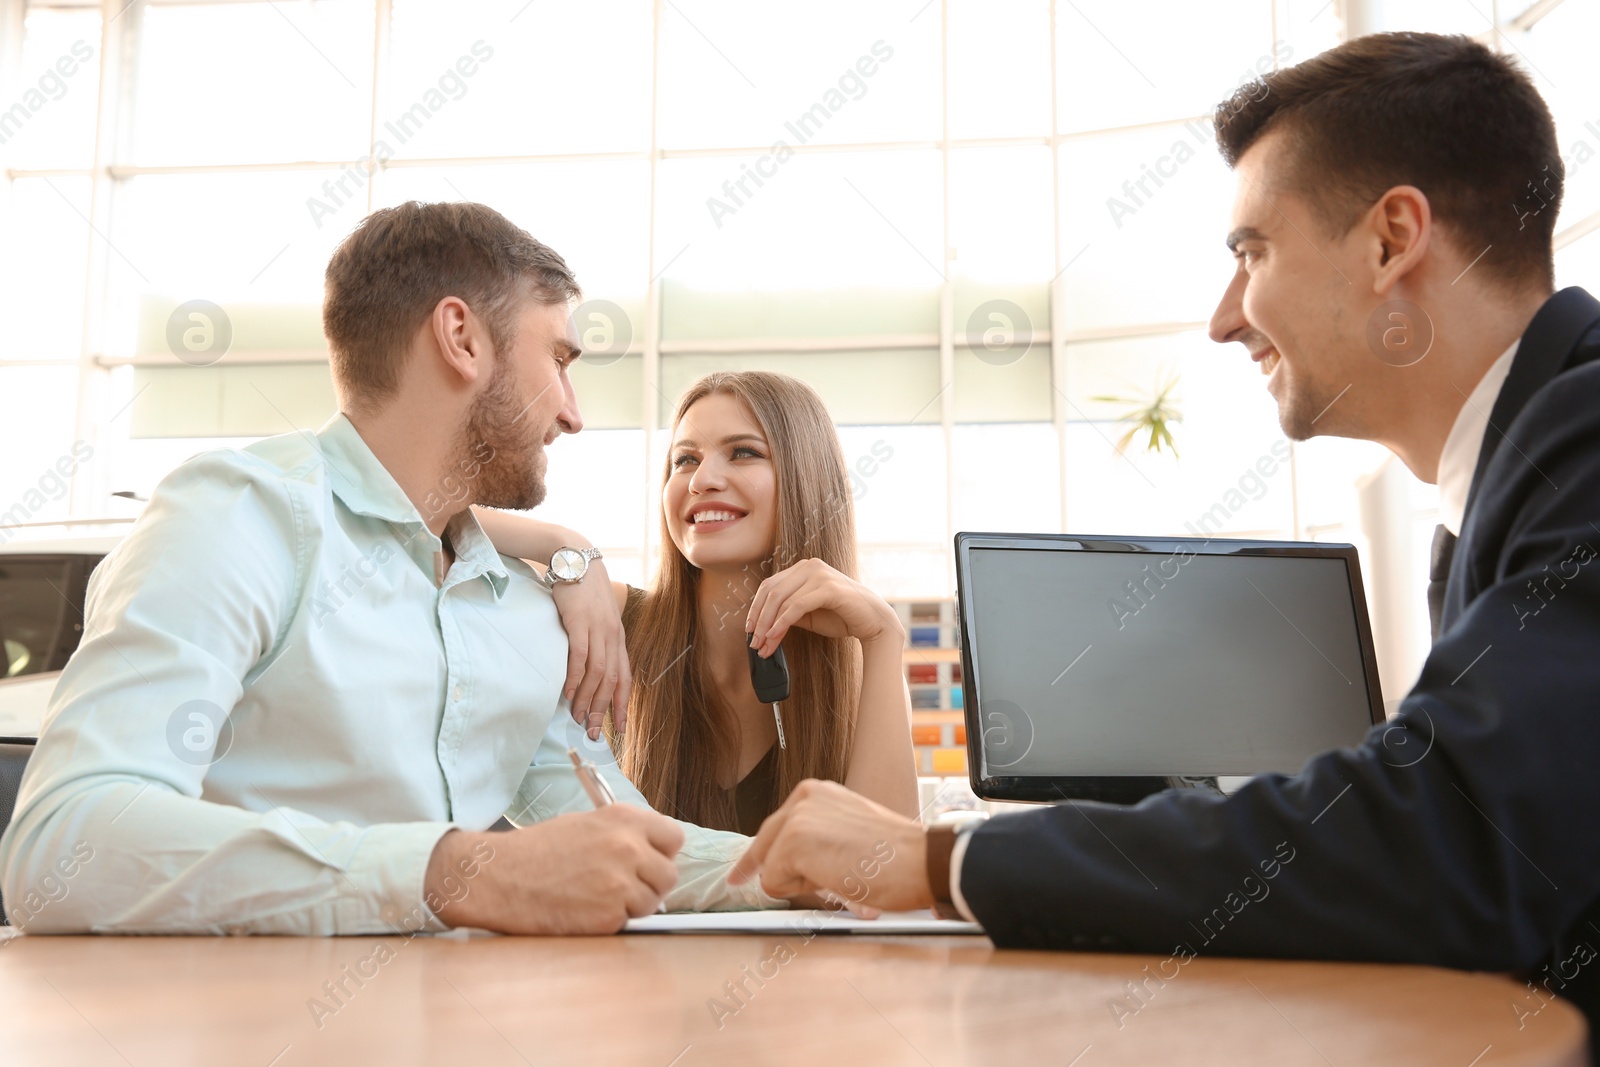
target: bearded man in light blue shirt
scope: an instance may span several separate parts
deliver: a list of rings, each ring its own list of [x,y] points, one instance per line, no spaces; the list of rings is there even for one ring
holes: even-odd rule
[[[583,425],[567,367],[580,355],[567,316],[579,288],[559,255],[481,204],[406,204],[370,215],[335,253],[328,268],[324,320],[341,412],[321,429],[197,456],[159,485],[142,518],[91,579],[83,642],[59,681],[0,851],[0,892],[28,932],[372,934],[468,926],[518,933],[603,933],[654,910],[759,907],[779,903],[753,889],[728,887],[724,877],[748,839],[678,823],[652,811],[612,763],[601,767],[621,803],[593,811],[567,761],[570,698],[603,708],[622,650],[562,692],[569,665],[563,598],[612,597],[601,563],[588,582],[548,584],[532,566],[496,554],[468,505],[531,509],[544,498],[545,446]],[[22,917],[17,905],[66,858],[77,857],[69,893]],[[486,833],[504,815],[519,828]]]

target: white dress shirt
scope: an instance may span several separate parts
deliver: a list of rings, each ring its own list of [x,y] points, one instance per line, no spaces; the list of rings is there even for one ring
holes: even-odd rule
[[[560,695],[568,645],[551,596],[522,561],[498,555],[470,512],[462,511],[447,528],[456,559],[436,585],[437,536],[342,414],[316,434],[293,434],[195,457],[164,479],[137,525],[97,569],[89,586],[83,643],[60,677],[0,852],[0,890],[10,911],[82,842],[93,849],[63,897],[26,919],[37,932],[364,934],[443,928],[422,902],[425,871],[437,840],[453,827],[484,831],[504,813],[520,824],[591,807],[565,756],[582,735]],[[774,906],[755,886],[729,887],[724,876],[749,839],[686,825],[672,910]],[[637,791],[611,762],[600,767],[620,801],[646,806]],[[462,478],[444,476],[439,507],[461,508]]]
[[[1511,368],[1520,342],[1520,337],[1490,367],[1463,405],[1447,438],[1440,456],[1436,480],[1439,492],[1439,515],[1441,523],[1453,534],[1459,536],[1472,481],[1492,410]]]

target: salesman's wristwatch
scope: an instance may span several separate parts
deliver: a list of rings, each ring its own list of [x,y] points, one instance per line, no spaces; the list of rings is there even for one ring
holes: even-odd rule
[[[552,589],[558,584],[574,584],[581,581],[587,574],[591,560],[602,558],[602,552],[597,548],[576,548],[568,546],[559,549],[554,553],[546,573],[545,583],[546,587]]]

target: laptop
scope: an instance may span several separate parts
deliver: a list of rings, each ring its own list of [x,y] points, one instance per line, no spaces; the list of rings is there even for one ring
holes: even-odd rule
[[[969,775],[977,796],[1002,801],[1102,800],[1131,803],[1161,789],[1186,786],[1215,789],[1219,777],[1296,772],[1309,758],[1334,748],[1358,744],[1373,725],[1384,721],[1384,709],[1358,558],[1350,544],[1271,541],[962,532],[955,537],[958,612]]]

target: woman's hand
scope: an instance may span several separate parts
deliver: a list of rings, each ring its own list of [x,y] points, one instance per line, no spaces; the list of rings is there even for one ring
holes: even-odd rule
[[[758,588],[746,621],[746,632],[754,634],[759,655],[768,656],[777,648],[792,625],[829,637],[853,637],[867,644],[891,636],[897,646],[904,641],[903,628],[892,607],[874,592],[817,558],[802,560],[764,580]]]
[[[570,700],[573,720],[586,726],[588,738],[598,741],[607,704],[611,705],[618,734],[624,733],[631,682],[631,669],[626,649],[624,630],[612,585],[600,560],[592,561],[584,580],[574,583],[557,582],[551,593],[569,640],[568,668],[562,695]]]

